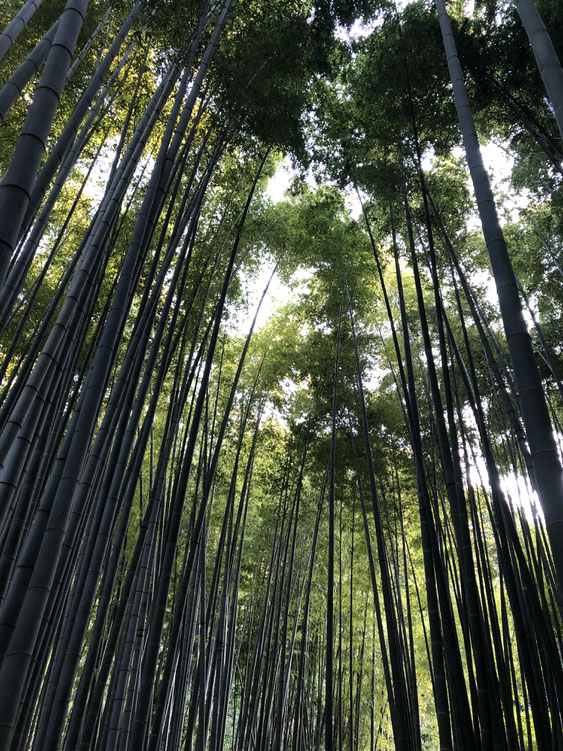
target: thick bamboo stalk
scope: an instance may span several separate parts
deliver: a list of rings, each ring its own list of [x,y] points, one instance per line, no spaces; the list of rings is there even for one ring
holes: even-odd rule
[[[48,54],[43,73],[36,89],[33,101],[21,131],[11,163],[0,184],[0,284],[3,284],[10,261],[16,244],[36,173],[45,149],[45,145],[64,85],[73,52],[88,4],[88,0],[69,0],[60,18],[55,37]]]
[[[19,35],[23,30],[36,11],[42,4],[43,0],[26,0],[18,12],[10,22],[0,34],[0,59],[5,55]]]
[[[455,102],[462,133],[468,166],[470,171],[490,261],[497,288],[500,308],[519,394],[520,406],[534,465],[538,492],[545,517],[557,573],[560,607],[563,607],[563,547],[560,543],[563,536],[563,475],[545,397],[524,318],[516,280],[499,220],[488,176],[483,163],[473,117],[464,82],[463,74],[449,18],[445,6],[445,0],[435,0],[453,89]]]
[[[553,107],[553,112],[562,138],[563,140],[563,70],[549,34],[533,0],[513,0],[529,39],[531,47],[549,98]]]
[[[58,21],[56,21],[37,44],[17,69],[0,89],[0,123],[1,125],[10,109],[20,96],[24,88],[36,73],[46,57],[51,47],[58,25]]]

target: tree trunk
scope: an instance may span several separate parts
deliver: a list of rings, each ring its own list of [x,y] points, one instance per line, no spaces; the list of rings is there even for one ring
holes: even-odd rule
[[[500,308],[518,389],[522,415],[533,460],[538,491],[545,518],[558,578],[559,607],[563,608],[563,547],[560,542],[563,537],[563,475],[545,397],[524,318],[516,280],[499,220],[488,176],[483,164],[479,142],[464,82],[463,74],[444,0],[435,0],[462,134],[467,161],[470,171],[490,261],[497,288]]]
[[[25,27],[44,0],[26,0],[21,8],[12,20],[0,34],[0,59],[4,56],[18,36]]]
[[[553,108],[554,115],[563,140],[563,70],[548,32],[533,0],[513,0],[529,40],[540,73]]]
[[[11,257],[13,253],[27,205],[35,176],[45,149],[46,141],[66,78],[73,52],[88,4],[88,0],[69,0],[60,18],[59,25],[31,106],[21,132],[12,161],[0,185],[0,284],[3,284]]]

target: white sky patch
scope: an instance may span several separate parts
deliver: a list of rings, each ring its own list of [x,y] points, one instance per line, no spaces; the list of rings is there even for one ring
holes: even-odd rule
[[[504,182],[510,175],[513,165],[513,160],[506,150],[494,142],[490,141],[481,146],[481,152],[484,164],[491,178],[495,183]]]
[[[489,176],[493,193],[497,201],[497,208],[499,212],[499,218],[502,226],[509,220],[514,222],[518,221],[520,212],[528,206],[530,201],[530,194],[526,191],[515,192],[510,185],[510,180],[515,160],[508,150],[498,143],[490,141],[480,146],[483,162]],[[480,228],[480,221],[476,211],[473,216],[468,216],[468,225],[470,229]],[[465,152],[461,146],[455,146],[452,151],[455,158],[460,159],[465,163]],[[428,170],[432,168],[433,155],[430,151],[423,159],[423,167]],[[473,186],[468,172],[468,183],[473,196]]]
[[[272,273],[273,265],[267,264],[256,277],[246,277],[243,273],[241,282],[244,291],[246,304],[234,312],[229,320],[229,327],[235,335],[244,336],[248,333],[251,323],[265,288]],[[256,322],[255,330],[261,328],[269,319],[280,304],[279,300],[280,292],[283,296],[283,285],[276,275],[274,276],[259,310]]]
[[[468,17],[472,17],[474,14],[475,4],[475,0],[468,0],[465,4],[465,15]]]
[[[104,197],[107,189],[107,183],[119,141],[119,137],[113,137],[102,149],[91,172],[90,176],[84,187],[83,196],[93,201],[98,207]],[[143,171],[145,180],[150,176],[155,163],[154,156],[145,154],[137,166],[126,193],[123,205],[125,205],[132,192],[135,190],[138,177]],[[80,161],[78,165],[81,173],[86,174],[87,165]],[[122,152],[124,153],[127,146],[126,143]]]
[[[291,167],[289,161],[286,157],[283,162],[277,166],[275,173],[269,181],[265,191],[266,195],[274,204],[284,200],[285,194],[289,187],[292,179],[295,175],[295,171]]]
[[[387,368],[381,367],[375,362],[363,378],[363,386],[369,391],[376,393],[381,385],[383,379],[389,372]]]
[[[524,515],[530,521],[539,516],[543,521],[543,515],[536,492],[532,489],[527,477],[517,473],[512,469],[502,473],[498,467],[501,490],[509,502],[516,508],[522,509]],[[472,451],[470,452],[468,465],[463,462],[467,478],[472,485],[490,489],[489,477],[486,462],[481,451],[480,443],[473,443]],[[466,405],[463,409],[463,419],[470,434],[476,437],[478,433],[477,425],[472,410]]]
[[[83,194],[84,197],[90,199],[98,206],[105,194],[107,186],[107,180],[115,154],[112,152],[111,143],[107,148],[103,148],[93,168],[89,178],[84,187]],[[82,166],[81,171],[87,171]]]
[[[297,271],[292,277],[289,286],[281,281],[277,275],[272,279],[257,316],[255,330],[263,327],[280,307],[299,294],[303,295],[307,294],[308,285],[314,273],[314,269],[306,268]],[[248,278],[243,275],[242,284],[245,294],[245,305],[231,315],[229,322],[229,328],[236,335],[246,337],[264,289],[267,284],[273,269],[273,263],[264,267],[257,276]]]
[[[383,22],[383,16],[380,17],[367,23],[364,23],[358,18],[349,29],[341,26],[337,27],[336,34],[337,39],[347,42],[356,41],[360,41],[370,35],[373,31],[382,26]]]
[[[348,188],[345,192],[345,204],[348,211],[350,215],[356,222],[362,213],[361,203],[356,192],[354,188]]]
[[[525,478],[521,475],[517,475],[513,470],[500,476],[500,483],[502,491],[515,507],[521,508],[526,518],[530,521],[539,516],[543,521],[543,514],[540,506],[537,495],[530,487]],[[469,476],[472,484],[489,487],[487,470],[485,461],[482,456],[476,456],[476,461],[469,466]]]
[[[300,175],[291,165],[289,158],[285,157],[282,162],[278,165],[275,173],[270,179],[265,191],[266,196],[275,204],[286,199],[286,191],[289,189],[292,179]],[[305,180],[312,190],[316,190],[319,186],[312,172],[311,170],[305,175]]]
[[[435,151],[431,143],[427,148],[425,152],[422,156],[421,162],[422,168],[424,172],[430,172],[433,170],[435,157]]]
[[[530,197],[525,191],[517,192],[510,188],[509,182],[514,165],[514,158],[507,149],[496,143],[490,141],[481,147],[483,161],[492,183],[493,192],[498,195],[502,194],[504,207],[507,214],[503,221],[502,211],[499,212],[502,225],[508,217],[511,221],[518,221],[520,211],[528,206]]]

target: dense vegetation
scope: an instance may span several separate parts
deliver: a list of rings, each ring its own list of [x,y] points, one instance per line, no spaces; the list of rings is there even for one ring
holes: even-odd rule
[[[0,546],[0,749],[19,750],[229,751],[563,749],[563,476],[562,471],[563,163],[563,7],[559,0],[452,1],[332,0],[51,0],[0,4]],[[273,201],[271,190],[291,164],[291,181],[282,199]]]

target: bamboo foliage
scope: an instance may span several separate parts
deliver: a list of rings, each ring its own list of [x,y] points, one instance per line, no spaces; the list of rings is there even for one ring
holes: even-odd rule
[[[5,81],[0,89],[0,158],[8,167],[0,186],[0,739],[7,751],[167,750],[237,751],[558,749],[563,735],[561,580],[561,367],[556,316],[563,303],[543,271],[561,268],[555,210],[535,213],[540,259],[519,260],[517,240],[511,261],[482,157],[470,98],[484,79],[460,23],[452,28],[443,0],[436,0],[439,19],[417,5],[398,10],[369,3],[114,3],[71,0],[59,8],[26,1],[0,36]],[[483,292],[479,238],[465,215],[466,178],[424,110],[449,93],[440,28],[468,162],[500,302],[500,314]],[[561,150],[544,114],[513,94],[498,64],[493,89],[533,142],[556,207]],[[295,178],[283,201],[270,200],[268,182],[287,153],[298,163],[354,189],[360,215],[355,219],[336,185]],[[374,126],[361,85],[371,44],[387,43],[385,106],[396,114]],[[405,54],[410,12],[430,28],[432,86],[444,86],[425,100],[424,68]],[[349,45],[341,30],[357,20],[377,21],[372,35]],[[453,33],[469,57],[473,88],[466,89]]]

